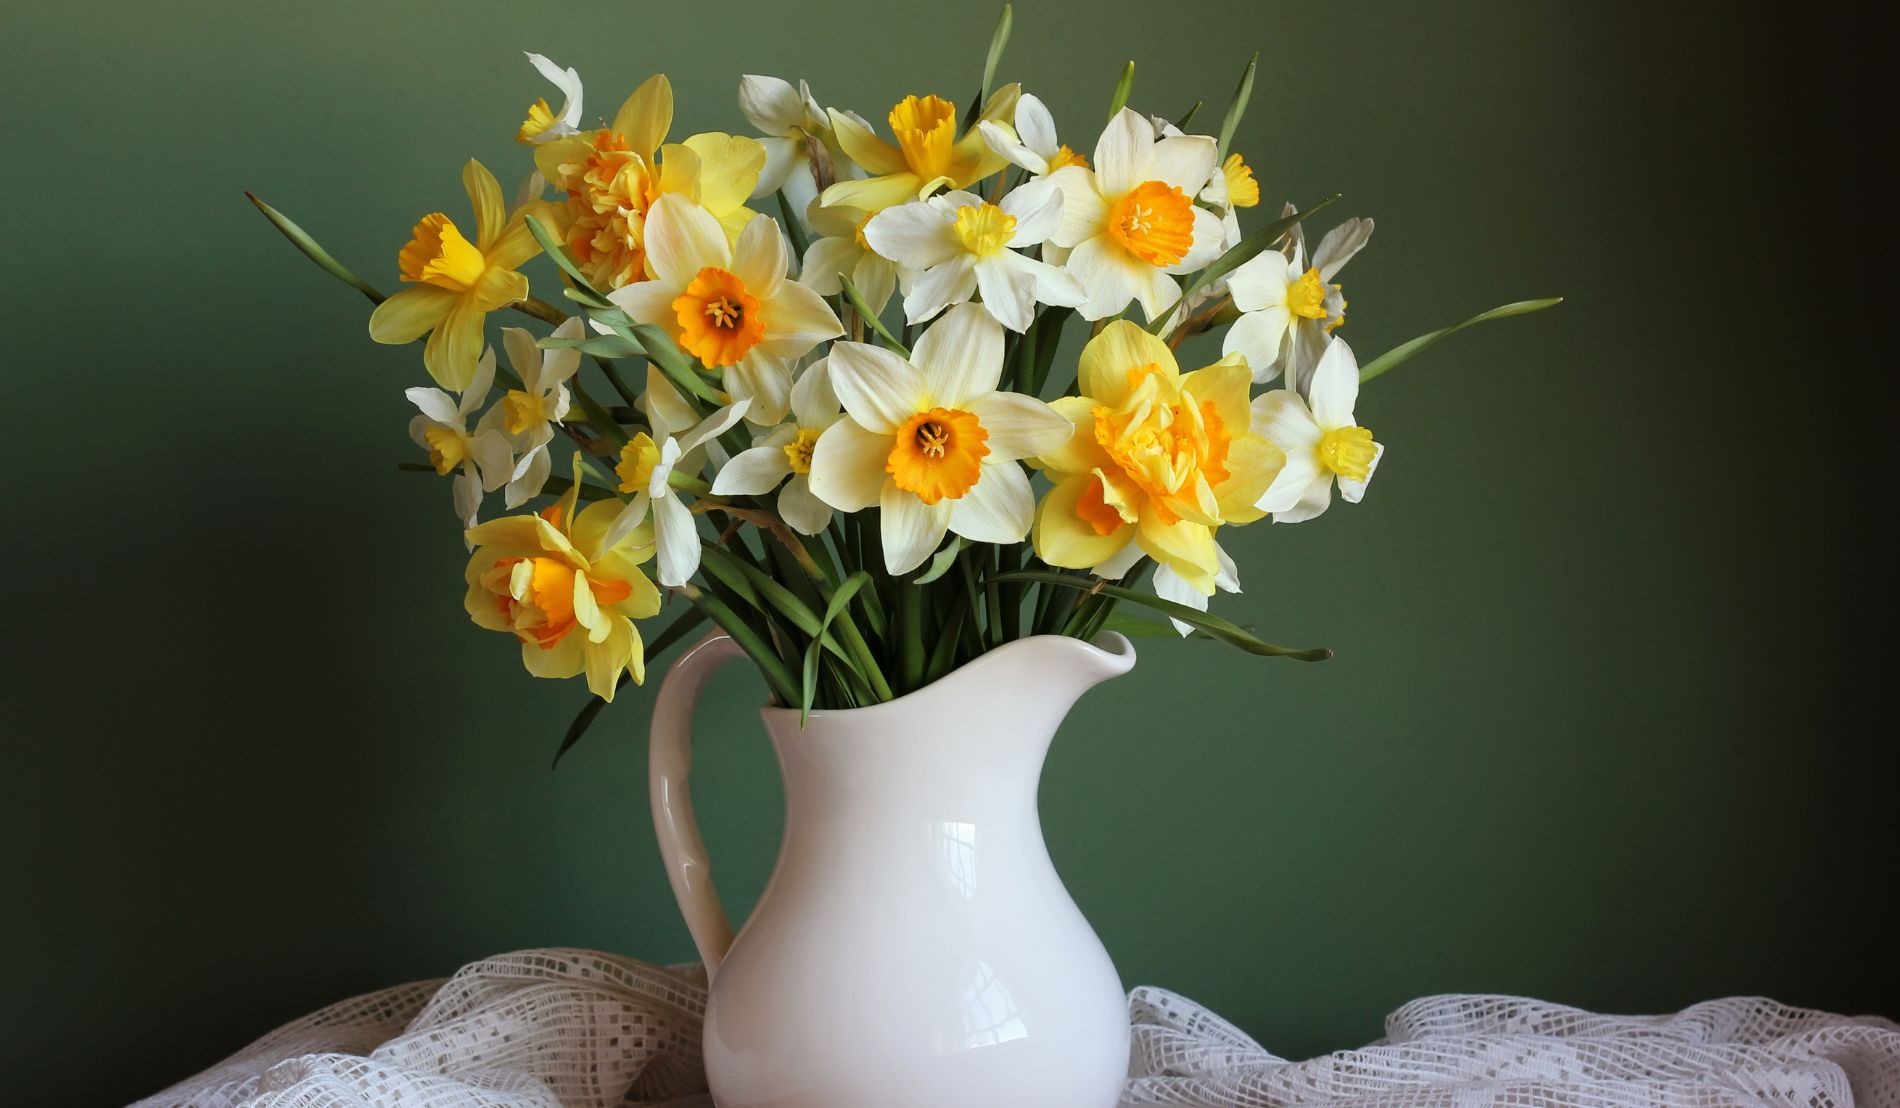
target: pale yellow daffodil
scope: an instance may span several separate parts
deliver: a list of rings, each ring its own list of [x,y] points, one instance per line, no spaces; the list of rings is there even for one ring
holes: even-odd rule
[[[923,198],[942,187],[965,189],[1009,164],[987,144],[981,131],[974,127],[958,137],[956,104],[933,95],[920,98],[913,95],[894,105],[888,117],[896,143],[884,141],[860,120],[834,109],[830,114],[834,138],[847,155],[869,175],[864,179],[839,181],[827,187],[820,200],[826,206],[848,206],[875,212],[895,204]],[[985,104],[978,120],[1002,120],[1013,116],[1021,86],[1011,83],[998,89]]]
[[[613,543],[605,541],[610,524],[622,506],[616,501],[598,501],[576,515],[579,469],[573,487],[561,501],[541,513],[496,519],[466,531],[466,540],[475,548],[466,570],[465,608],[477,626],[513,634],[520,640],[524,665],[534,677],[565,678],[584,672],[591,692],[610,701],[623,668],[638,683],[644,680],[644,647],[634,620],[654,616],[660,608],[659,592],[637,565],[653,556],[651,529],[638,527]]]
[[[535,146],[537,171],[556,189],[566,194],[566,247],[591,283],[607,291],[648,277],[645,218],[660,195],[679,194],[712,212],[732,243],[756,213],[746,207],[766,160],[766,150],[756,139],[715,132],[694,135],[677,144],[664,143],[673,115],[673,92],[665,75],[655,75],[634,91],[607,128],[564,137]]]
[[[1131,321],[1114,321],[1086,345],[1079,362],[1078,396],[1056,399],[1051,406],[1074,423],[1077,431],[1062,448],[1034,459],[1055,485],[1038,507],[1033,534],[1035,552],[1047,563],[1071,569],[1128,564],[1131,543],[1202,595],[1212,595],[1225,569],[1214,535],[1220,526],[1254,521],[1266,514],[1254,505],[1286,463],[1280,448],[1250,428],[1249,372],[1244,361],[1235,357],[1183,375],[1169,346]]]
[[[532,201],[508,214],[495,176],[473,159],[464,168],[463,181],[475,214],[475,237],[472,241],[440,211],[426,216],[413,228],[412,239],[398,255],[403,281],[411,286],[385,299],[370,316],[369,331],[374,342],[402,345],[429,334],[423,361],[433,379],[443,387],[460,393],[475,375],[484,344],[483,326],[486,315],[528,297],[530,283],[516,269],[541,251],[524,221],[529,214],[559,228],[559,210],[541,201]]]

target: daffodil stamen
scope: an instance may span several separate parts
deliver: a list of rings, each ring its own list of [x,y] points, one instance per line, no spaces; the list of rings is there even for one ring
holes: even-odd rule
[[[794,438],[783,447],[783,453],[793,474],[809,474],[813,454],[822,428],[799,427],[796,432]]]
[[[1316,268],[1308,268],[1288,289],[1286,295],[1287,310],[1294,316],[1322,321],[1328,314],[1325,305],[1327,286]]]
[[[726,269],[708,266],[703,268],[672,303],[682,335],[681,344],[709,367],[735,365],[765,336],[766,324],[760,313],[760,302],[747,289],[743,280]]]

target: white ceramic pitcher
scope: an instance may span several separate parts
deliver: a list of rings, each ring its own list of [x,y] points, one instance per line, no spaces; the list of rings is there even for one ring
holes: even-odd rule
[[[1047,747],[1074,700],[1094,684],[1130,670],[1136,657],[1126,638],[1108,633],[1094,645],[1069,637],[1039,636],[1007,643],[927,687],[882,705],[813,713],[802,729],[797,709],[766,707],[761,713],[781,764],[786,796],[785,829],[775,870],[754,914],[736,939],[715,892],[689,794],[690,716],[710,672],[743,654],[725,635],[709,636],[674,663],[659,691],[651,736],[651,797],[658,838],[676,897],[712,979],[703,1046],[711,1091],[719,1108],[1115,1108],[1128,1070],[1129,1024],[1123,989],[1107,953],[1057,877],[1041,835],[1036,792]]]

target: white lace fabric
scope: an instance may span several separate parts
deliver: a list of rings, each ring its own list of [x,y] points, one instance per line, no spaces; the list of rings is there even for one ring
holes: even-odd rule
[[[1129,996],[1134,1048],[1122,1108],[1263,1108],[1286,1105],[1386,1108],[1554,1108],[1774,1106],[1900,1108],[1900,1025],[1875,1017],[1843,1017],[1751,997],[1714,1000],[1665,1016],[1611,1016],[1515,997],[1450,995],[1416,999],[1388,1016],[1382,1042],[1301,1062],[1278,1058],[1221,1018],[1177,994],[1140,986]],[[344,1001],[281,1027],[220,1064],[132,1108],[709,1108],[699,1061],[705,982],[699,966],[666,968],[592,951],[547,949],[501,955],[468,965],[450,979],[409,984]]]

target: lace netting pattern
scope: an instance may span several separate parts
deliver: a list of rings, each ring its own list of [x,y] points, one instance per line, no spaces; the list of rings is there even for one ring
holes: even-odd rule
[[[1900,1025],[1875,1017],[1848,1018],[1753,998],[1716,999],[1664,1016],[1606,1016],[1520,997],[1449,995],[1414,1000],[1387,1017],[1385,1038],[1374,1045],[1302,1061],[1280,1059],[1212,1012],[1162,988],[1138,987],[1129,996],[1134,1045],[1123,1108],[1264,1108],[1297,1105],[1385,1108],[1557,1108],[1774,1106],[1900,1108]],[[711,1108],[699,1062],[706,979],[698,966],[665,968],[592,951],[546,949],[507,954],[472,963],[450,979],[409,984],[341,1002],[279,1028],[211,1069],[138,1103],[139,1108]]]

